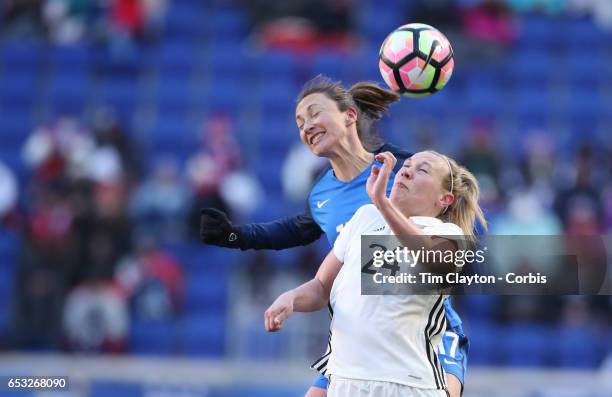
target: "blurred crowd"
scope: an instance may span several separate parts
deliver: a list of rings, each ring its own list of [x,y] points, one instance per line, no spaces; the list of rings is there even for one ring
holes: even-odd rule
[[[51,41],[58,44],[68,44],[87,39],[87,40],[117,42],[135,40],[142,42],[153,39],[159,34],[162,24],[167,5],[167,0],[97,0],[93,1],[81,0],[7,0],[0,3],[0,19],[3,33],[9,37],[22,38],[47,37]]]
[[[229,181],[240,179],[236,171],[240,165],[240,149],[233,139],[231,122],[223,116],[212,116],[202,124],[201,144],[186,161],[168,156],[144,160],[141,152],[109,109],[101,109],[89,124],[67,115],[37,127],[27,138],[21,156],[31,173],[22,186],[17,186],[17,179],[8,168],[2,166],[2,213],[3,227],[20,234],[23,239],[18,261],[17,296],[9,345],[19,348],[61,348],[69,350],[117,352],[126,351],[130,317],[171,320],[180,314],[184,298],[183,270],[176,257],[162,247],[169,244],[198,238],[198,214],[201,207],[214,206],[232,214],[232,208],[241,211],[240,202],[224,199],[222,186]]]

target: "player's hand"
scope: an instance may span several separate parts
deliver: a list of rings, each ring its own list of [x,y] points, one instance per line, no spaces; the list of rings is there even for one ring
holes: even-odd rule
[[[366,190],[373,203],[378,207],[387,199],[386,192],[390,175],[397,161],[394,155],[390,152],[384,152],[376,155],[375,160],[383,164],[381,168],[375,165],[371,168],[371,173],[366,183]]]
[[[278,331],[282,328],[285,321],[293,312],[293,300],[291,292],[286,292],[278,297],[270,307],[264,312],[264,327],[267,332],[274,332]]]
[[[240,236],[240,232],[239,228],[233,225],[225,213],[213,208],[206,208],[200,210],[200,237],[203,242],[207,244],[231,248],[239,248]]]

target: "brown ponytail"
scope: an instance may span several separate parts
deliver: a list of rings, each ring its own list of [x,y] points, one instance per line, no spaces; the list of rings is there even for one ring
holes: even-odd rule
[[[373,82],[359,82],[352,86],[349,91],[359,109],[369,118],[374,120],[378,120],[382,118],[383,113],[388,112],[390,104],[399,100],[400,96],[398,93],[382,88],[377,84]]]
[[[371,152],[375,151],[384,143],[376,131],[374,122],[382,118],[383,114],[387,112],[390,104],[399,100],[401,95],[383,88],[373,82],[360,82],[355,84],[348,90],[338,81],[332,81],[330,78],[323,75],[318,75],[306,83],[297,98],[297,104],[307,96],[316,93],[322,93],[332,100],[335,101],[340,111],[345,111],[352,107],[357,110],[357,132],[361,142],[365,149]]]
[[[452,184],[450,179],[451,175],[450,171],[443,181],[443,186],[450,191],[451,187],[455,200],[443,213],[449,221],[459,226],[463,231],[470,242],[475,242],[476,238],[474,232],[476,220],[486,231],[487,227],[487,222],[478,201],[480,193],[478,182],[472,173],[452,159],[435,151],[427,151],[444,158],[451,168],[453,179]]]

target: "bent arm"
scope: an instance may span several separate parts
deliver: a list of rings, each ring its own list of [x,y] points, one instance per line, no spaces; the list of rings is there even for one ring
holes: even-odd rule
[[[320,266],[314,278],[293,290],[289,291],[293,297],[294,311],[301,312],[307,312],[316,311],[326,306],[329,300],[330,292],[334,281],[342,266],[342,264],[331,250]]]
[[[317,273],[313,279],[292,290],[286,292],[280,295],[268,309],[264,312],[264,326],[267,332],[275,332],[282,328],[285,321],[294,311],[301,312],[307,312],[316,311],[324,307],[329,300],[329,296],[334,280],[341,268],[342,264],[331,251],[322,263]]]

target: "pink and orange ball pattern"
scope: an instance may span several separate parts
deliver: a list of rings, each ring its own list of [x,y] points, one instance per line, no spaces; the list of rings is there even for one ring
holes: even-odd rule
[[[436,29],[426,24],[413,23],[401,26],[386,37],[380,49],[379,66],[381,74],[385,82],[391,89],[407,96],[416,97],[428,96],[442,89],[449,81],[454,68],[453,49],[448,39]]]

